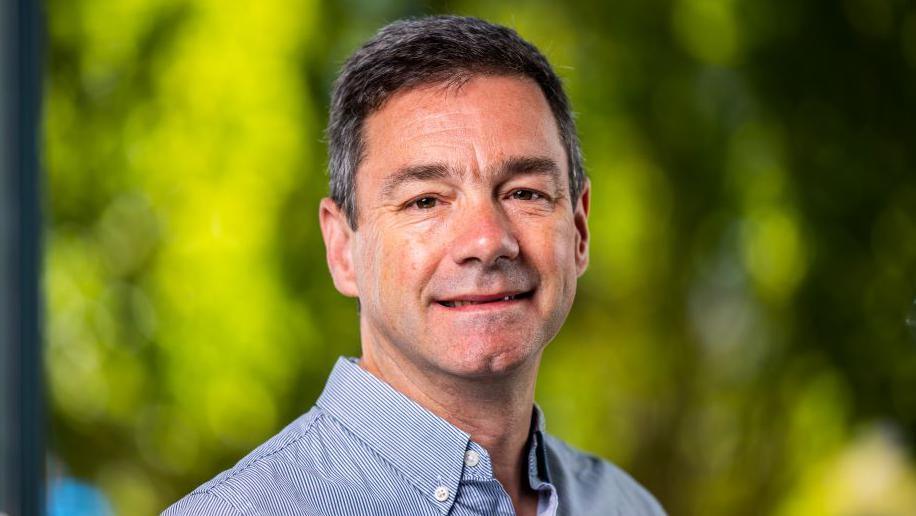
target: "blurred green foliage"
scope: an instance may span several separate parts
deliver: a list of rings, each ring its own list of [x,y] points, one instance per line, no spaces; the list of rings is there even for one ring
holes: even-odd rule
[[[566,327],[545,354],[538,393],[552,432],[619,463],[655,492],[671,514],[916,514],[916,307],[916,6],[897,0],[771,2],[766,0],[699,0],[595,2],[455,2],[266,0],[231,4],[213,0],[47,0],[45,105],[47,360],[53,454],[60,470],[100,485],[121,514],[155,513],[235,460],[312,405],[336,356],[359,354],[356,306],[335,292],[327,273],[316,217],[318,201],[327,191],[323,137],[330,84],[342,60],[381,25],[398,17],[447,12],[476,15],[513,27],[545,51],[567,83],[576,111],[593,188],[591,264]]]

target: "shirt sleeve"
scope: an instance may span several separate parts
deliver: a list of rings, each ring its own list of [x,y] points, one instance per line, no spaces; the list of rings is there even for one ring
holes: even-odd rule
[[[243,513],[227,501],[212,493],[212,492],[203,491],[189,494],[165,510],[161,516],[243,516]]]

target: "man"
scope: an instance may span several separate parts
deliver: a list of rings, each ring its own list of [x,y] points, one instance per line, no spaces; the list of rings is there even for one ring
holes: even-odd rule
[[[539,362],[545,346],[557,334],[573,303],[577,280],[588,264],[589,184],[583,171],[577,135],[562,85],[542,54],[512,31],[474,18],[435,17],[392,23],[348,59],[334,88],[329,127],[331,197],[321,201],[319,217],[333,283],[341,293],[358,299],[362,358],[339,359],[316,406],[238,463],[167,509],[166,514],[591,515],[606,514],[647,515],[664,514],[657,502],[631,478],[611,464],[575,450],[544,432],[544,420],[533,400]]]

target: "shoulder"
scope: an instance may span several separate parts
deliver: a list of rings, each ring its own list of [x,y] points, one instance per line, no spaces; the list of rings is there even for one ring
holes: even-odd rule
[[[245,513],[228,501],[216,494],[211,492],[201,492],[195,491],[180,500],[168,508],[163,512],[163,516],[192,515],[217,516],[241,516]]]
[[[552,482],[557,487],[561,514],[619,514],[657,516],[666,514],[660,504],[648,491],[628,474],[615,465],[599,457],[579,450],[551,435],[544,433],[545,448],[547,453],[548,468]]]
[[[274,507],[282,503],[282,486],[294,476],[296,471],[308,466],[318,454],[312,453],[322,438],[320,427],[326,418],[322,410],[314,406],[310,411],[302,415],[277,434],[252,451],[231,468],[220,473],[165,510],[163,515],[172,516],[189,514],[226,515],[261,514],[264,507]],[[267,496],[276,499],[258,499]]]

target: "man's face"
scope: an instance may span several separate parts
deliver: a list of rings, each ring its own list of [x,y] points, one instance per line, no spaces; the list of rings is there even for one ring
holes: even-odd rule
[[[541,91],[532,81],[513,77],[478,76],[459,88],[437,85],[417,88],[396,94],[364,123],[365,155],[356,176],[358,230],[337,227],[346,234],[339,248],[346,266],[336,268],[329,243],[329,262],[339,290],[360,299],[362,343],[419,369],[467,377],[480,377],[509,372],[524,364],[536,364],[545,345],[557,334],[573,303],[577,279],[587,264],[587,233],[588,188],[576,205],[571,205],[566,154],[554,118]]]

